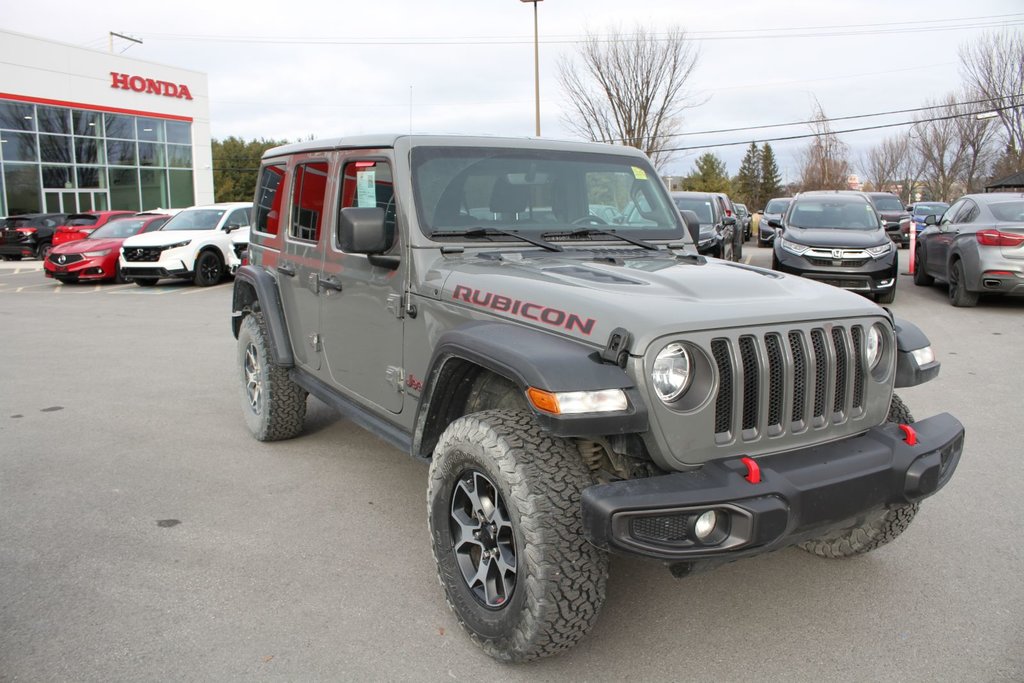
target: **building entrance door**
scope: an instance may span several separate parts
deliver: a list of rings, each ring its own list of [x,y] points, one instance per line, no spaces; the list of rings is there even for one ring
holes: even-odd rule
[[[46,213],[66,213],[66,214],[106,210],[110,207],[106,190],[66,190],[44,190],[45,208]]]

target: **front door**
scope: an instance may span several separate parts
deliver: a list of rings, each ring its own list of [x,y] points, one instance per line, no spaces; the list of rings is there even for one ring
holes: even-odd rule
[[[368,256],[341,252],[336,235],[331,234],[321,275],[320,316],[321,338],[327,373],[331,383],[392,413],[401,413],[404,393],[402,301],[407,264],[403,262],[395,269],[371,264]],[[392,234],[389,254],[400,255],[394,191],[390,166],[385,159],[366,157],[345,159],[342,167],[338,210],[348,207],[381,207]]]
[[[320,301],[319,277],[329,236],[322,228],[325,224],[324,215],[329,183],[328,162],[321,159],[299,157],[288,175],[290,180],[287,229],[276,268],[280,293],[296,363],[300,367],[315,371],[321,367],[321,344],[318,326]]]

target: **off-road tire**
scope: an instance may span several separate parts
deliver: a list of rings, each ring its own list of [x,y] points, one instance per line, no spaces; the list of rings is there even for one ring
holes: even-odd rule
[[[156,285],[158,278],[146,277],[134,277],[130,279],[138,286],[143,287],[152,287]]]
[[[955,259],[950,266],[950,269],[948,282],[949,290],[948,290],[950,303],[955,307],[973,307],[977,305],[979,298],[979,293],[968,291],[965,284],[965,275],[962,261],[959,259]]]
[[[261,313],[253,313],[245,317],[239,331],[237,347],[238,362],[241,379],[241,399],[244,419],[254,438],[260,441],[272,441],[292,438],[300,433],[303,428],[307,404],[307,392],[292,381],[285,369],[274,364],[269,351],[269,343],[264,320]]]
[[[224,267],[220,255],[211,250],[207,250],[200,253],[197,257],[194,266],[193,281],[196,286],[202,287],[206,287],[218,284],[221,280],[224,274]]]
[[[919,503],[894,505],[884,510],[872,512],[856,520],[853,526],[832,531],[820,538],[804,542],[798,545],[804,550],[824,558],[835,559],[852,557],[872,551],[890,542],[906,530],[916,515],[919,508]],[[914,423],[914,419],[909,409],[897,394],[893,394],[886,422],[902,424]]]
[[[934,284],[934,277],[925,272],[923,265],[923,250],[919,248],[915,250],[913,282],[918,286],[930,286]]]
[[[546,433],[528,411],[490,410],[464,416],[450,424],[440,438],[430,467],[427,500],[433,552],[448,604],[467,633],[489,655],[501,661],[520,662],[548,656],[570,648],[586,635],[595,622],[605,596],[608,562],[607,554],[587,542],[582,531],[580,492],[593,482],[573,443]],[[453,524],[459,525],[451,508],[471,483],[484,478],[494,487],[511,530],[515,582],[496,605],[489,608],[473,590],[458,561]],[[464,541],[458,547],[472,551],[476,541]]]

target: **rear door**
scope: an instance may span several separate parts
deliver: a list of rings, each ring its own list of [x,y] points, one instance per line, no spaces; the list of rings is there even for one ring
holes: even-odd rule
[[[331,383],[391,413],[400,413],[403,405],[403,300],[407,263],[402,259],[396,269],[373,264],[367,255],[345,253],[340,249],[336,234],[327,236],[328,246],[321,274],[320,325],[327,374]],[[400,240],[396,222],[398,213],[390,163],[383,156],[360,155],[345,157],[341,170],[340,188],[335,192],[339,200],[333,223],[337,224],[337,212],[346,207],[378,207],[384,210],[391,237],[388,255],[400,255]]]

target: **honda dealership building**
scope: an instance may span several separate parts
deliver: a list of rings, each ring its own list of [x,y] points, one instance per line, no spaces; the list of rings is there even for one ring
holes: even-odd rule
[[[214,201],[207,78],[205,74],[0,30],[0,216],[36,212],[68,213],[107,209],[147,210],[210,203]]]

